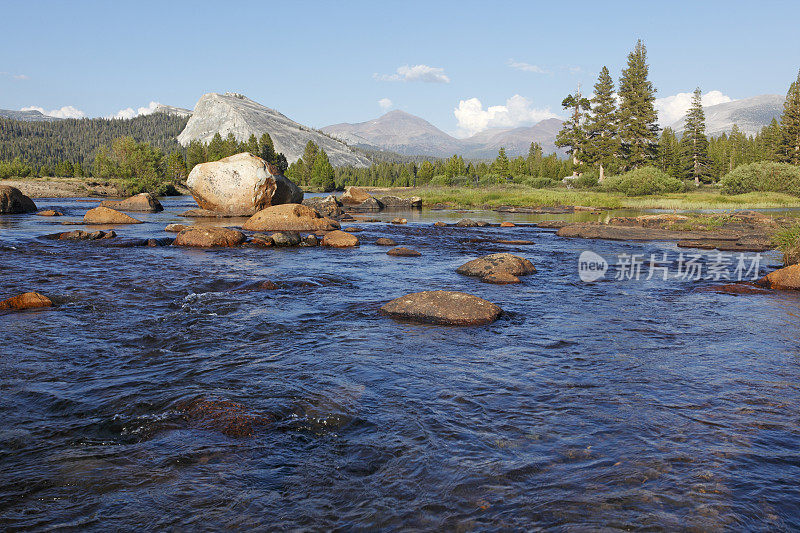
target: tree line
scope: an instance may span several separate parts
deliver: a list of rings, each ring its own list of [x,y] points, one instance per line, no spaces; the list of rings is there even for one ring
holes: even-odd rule
[[[562,107],[571,113],[557,137],[556,144],[567,149],[573,164],[573,173],[577,176],[587,172],[596,174],[601,183],[607,173],[622,173],[646,166],[655,166],[675,178],[693,180],[695,184],[716,181],[738,166],[759,161],[774,161],[800,165],[800,72],[788,92],[781,121],[774,120],[756,136],[747,137],[734,127],[732,132],[713,139],[707,138],[701,91],[698,87],[694,92],[691,106],[686,116],[683,135],[679,138],[673,130],[666,128],[659,134],[655,105],[655,89],[649,78],[645,45],[639,40],[628,58],[627,66],[622,72],[617,93],[607,67],[601,68],[592,98],[585,98],[579,90],[562,100]]]

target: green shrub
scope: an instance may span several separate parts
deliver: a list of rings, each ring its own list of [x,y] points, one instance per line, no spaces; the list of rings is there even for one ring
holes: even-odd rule
[[[721,178],[722,191],[727,194],[739,194],[751,192],[782,192],[800,196],[800,167],[785,163],[767,162],[758,162],[739,166]]]
[[[439,174],[441,175],[436,175],[431,178],[429,184],[433,186],[452,186],[453,182],[452,178],[443,174]]]
[[[529,187],[539,189],[546,188],[553,185],[553,180],[545,177],[530,177],[523,182],[523,183]]]
[[[598,186],[598,182],[599,176],[596,172],[586,172],[570,182],[573,187],[579,189],[590,189]]]
[[[683,191],[685,187],[683,182],[676,178],[671,177],[655,167],[649,166],[631,171],[621,175],[606,177],[601,185],[605,190],[619,192],[623,193],[628,196],[639,196],[659,194],[679,192]]]

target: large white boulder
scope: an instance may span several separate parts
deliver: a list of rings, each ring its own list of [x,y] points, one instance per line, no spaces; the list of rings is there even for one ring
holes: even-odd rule
[[[217,161],[199,164],[192,169],[187,180],[187,185],[199,206],[204,209],[228,215],[248,216],[273,205],[302,202],[303,192],[294,183],[278,173],[277,169],[260,158],[248,153],[241,153]]]

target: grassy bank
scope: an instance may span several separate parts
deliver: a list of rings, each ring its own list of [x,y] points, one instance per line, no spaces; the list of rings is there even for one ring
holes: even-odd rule
[[[431,187],[405,188],[392,190],[391,194],[402,196],[419,196],[426,206],[437,204],[447,204],[453,207],[467,208],[485,206],[493,207],[504,206],[545,206],[574,205],[608,208],[660,209],[679,210],[720,209],[756,209],[800,207],[800,198],[782,193],[750,193],[738,195],[724,195],[717,189],[702,189],[695,191],[680,193],[672,193],[654,196],[629,197],[618,193],[570,189],[535,189],[520,185],[475,189],[471,188]]]

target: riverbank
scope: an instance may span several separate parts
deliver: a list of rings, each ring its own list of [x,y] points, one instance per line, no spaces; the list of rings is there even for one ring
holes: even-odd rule
[[[738,195],[724,195],[718,189],[709,187],[690,192],[636,197],[630,197],[617,193],[587,190],[565,189],[535,189],[520,185],[484,188],[436,187],[388,188],[372,190],[404,197],[415,196],[421,197],[424,206],[442,205],[452,208],[486,208],[491,209],[503,206],[525,207],[532,206],[582,206],[612,209],[630,208],[634,209],[698,210],[713,209],[763,209],[800,207],[800,198],[782,193],[750,193]]]
[[[96,180],[92,178],[38,177],[36,178],[20,178],[0,180],[0,185],[5,185],[17,188],[24,194],[32,199],[45,198],[79,198],[86,197],[109,198],[118,198],[127,196],[122,189],[118,188],[113,180]],[[182,194],[188,194],[189,190],[177,185],[177,190]]]

